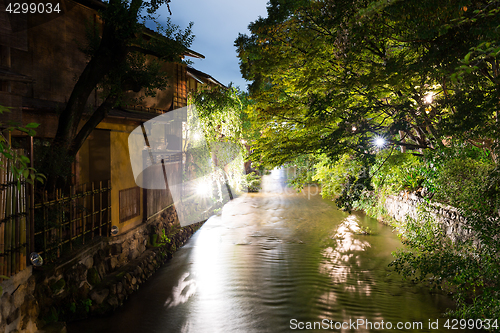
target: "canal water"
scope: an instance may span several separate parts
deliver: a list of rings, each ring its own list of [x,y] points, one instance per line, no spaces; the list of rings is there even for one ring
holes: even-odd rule
[[[165,332],[223,333],[228,332],[258,333],[273,332],[445,332],[446,319],[440,316],[452,304],[447,296],[430,293],[427,288],[404,281],[387,266],[392,260],[391,252],[402,246],[393,230],[360,213],[349,214],[338,210],[332,202],[321,198],[316,187],[310,187],[299,193],[286,187],[283,171],[276,171],[264,177],[262,193],[245,194],[228,203],[220,216],[214,216],[156,273],[112,316],[73,323],[68,326],[69,333],[98,332],[144,333]],[[359,227],[369,227],[373,232],[370,236],[359,233]]]

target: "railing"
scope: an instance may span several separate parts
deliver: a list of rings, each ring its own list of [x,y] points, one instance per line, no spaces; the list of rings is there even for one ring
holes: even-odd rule
[[[35,251],[42,255],[45,262],[51,262],[69,252],[83,245],[98,236],[109,236],[111,226],[111,188],[110,181],[106,181],[106,186],[101,182],[70,187],[69,195],[65,195],[60,189],[55,192],[50,201],[47,191],[44,193],[42,202],[34,205],[34,233]]]
[[[7,276],[11,276],[26,268],[27,245],[28,235],[25,184],[22,180],[20,186],[10,171],[12,161],[8,159],[4,156],[0,155],[0,185],[0,275]],[[16,152],[22,154],[22,150],[16,150]]]
[[[125,109],[130,110],[135,110],[143,112],[152,113],[158,114],[159,115],[167,112],[167,110],[163,109],[149,107],[138,105],[127,105],[126,104]]]
[[[144,191],[145,219],[147,219],[162,211],[170,206],[174,203],[173,196],[178,197],[182,194],[180,193],[171,193],[174,191],[182,191],[182,153],[178,151],[162,152],[158,152],[147,150],[143,150],[143,165],[147,168],[151,168],[155,170],[154,172],[150,173],[151,180],[164,182],[169,189],[147,189]]]

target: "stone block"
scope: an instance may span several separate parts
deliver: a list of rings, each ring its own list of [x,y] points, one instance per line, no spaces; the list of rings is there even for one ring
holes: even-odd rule
[[[100,278],[101,278],[101,281],[106,276],[107,272],[106,265],[104,261],[103,261],[96,267]]]
[[[79,298],[85,299],[88,298],[88,294],[89,294],[92,288],[92,286],[86,281],[84,281],[80,284],[77,295],[78,293]]]
[[[66,285],[66,284],[65,280],[61,278],[50,285],[50,287],[54,295],[56,295],[62,292],[64,289]]]
[[[4,293],[0,299],[0,312],[3,318],[7,318],[10,314],[12,310],[12,304],[11,297],[8,293]]]
[[[11,298],[12,304],[14,308],[20,308],[24,302],[24,301],[26,294],[26,289],[25,285],[20,285],[17,289],[13,294]]]
[[[117,255],[121,254],[122,252],[122,245],[120,244],[113,244],[111,247],[111,254],[116,256]]]
[[[121,294],[123,290],[123,286],[122,282],[118,282],[116,285],[116,292],[117,294]]]
[[[7,325],[9,325],[13,322],[19,319],[20,315],[20,308],[16,308],[6,317],[5,321]]]
[[[94,266],[93,268],[92,267],[88,272],[88,277],[87,281],[93,286],[94,286],[100,283],[101,279],[97,270]]]
[[[140,253],[138,249],[136,248],[132,248],[134,249],[130,249],[129,254],[129,260],[131,261],[137,258],[138,256],[139,258]]]
[[[119,262],[117,256],[112,256],[108,261],[108,265],[111,270],[115,270],[115,269],[118,265]]]
[[[87,280],[87,268],[84,264],[78,263],[80,264],[75,265],[72,269],[68,270],[66,275],[67,279],[67,283],[73,285],[78,285],[83,281]]]
[[[127,253],[123,253],[119,254],[117,260],[118,258],[119,266],[121,266],[125,265],[128,261],[128,250]]]
[[[114,308],[118,307],[119,305],[119,301],[117,297],[115,296],[111,296],[113,297],[109,297],[107,301],[109,305],[110,305]]]
[[[139,243],[141,244],[138,244],[137,250],[139,253],[140,254],[144,253],[146,251],[146,247],[144,243]]]
[[[94,260],[92,256],[88,256],[90,257],[87,257],[83,259],[82,259],[81,263],[87,267],[87,269],[90,269],[92,266],[93,268]]]
[[[35,292],[36,282],[36,278],[33,274],[27,281],[26,286],[27,290],[26,291],[27,294],[33,294]]]
[[[102,304],[104,300],[108,297],[110,291],[108,290],[110,289],[104,289],[97,291],[98,290],[93,290],[90,294],[90,298],[98,305]]]
[[[33,295],[27,295],[25,298],[25,303],[24,301],[22,308],[21,306],[21,311],[24,315],[23,319],[26,325],[28,325],[29,321],[32,320],[36,320],[38,316],[39,312],[38,302],[37,301]]]

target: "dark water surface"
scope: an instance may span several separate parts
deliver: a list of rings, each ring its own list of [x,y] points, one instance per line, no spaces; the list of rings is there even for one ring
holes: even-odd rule
[[[212,217],[173,258],[156,273],[113,316],[74,323],[68,326],[69,333],[92,332],[189,332],[202,333],[237,332],[251,333],[272,332],[295,332],[308,322],[321,322],[323,329],[316,323],[316,329],[304,329],[303,332],[444,332],[446,319],[440,316],[452,304],[447,297],[429,293],[427,289],[404,281],[388,267],[392,252],[402,245],[391,229],[362,214],[348,214],[337,210],[332,202],[320,198],[315,187],[298,194],[284,186],[284,179],[278,171],[274,171],[272,176],[266,176],[262,193],[244,195],[225,205],[221,216]],[[373,235],[359,235],[355,232],[361,225],[374,231]],[[429,329],[429,323],[438,321],[439,329]],[[415,329],[397,329],[398,323]],[[392,330],[387,329],[390,322]]]

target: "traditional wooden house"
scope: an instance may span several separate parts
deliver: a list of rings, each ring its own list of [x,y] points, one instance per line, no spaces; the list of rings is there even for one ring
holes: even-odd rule
[[[88,243],[98,236],[110,236],[112,229],[117,242],[127,242],[126,237],[118,237],[138,228],[160,218],[165,218],[165,212],[172,204],[171,199],[164,190],[148,190],[137,187],[132,173],[127,145],[129,133],[143,123],[160,115],[187,105],[188,93],[202,86],[223,85],[209,75],[181,63],[164,63],[164,69],[169,73],[169,85],[157,93],[155,97],[145,97],[122,107],[111,110],[108,115],[94,130],[80,149],[72,166],[71,188],[65,191],[61,190],[49,200],[44,195],[35,202],[32,196],[20,205],[18,211],[6,210],[5,205],[0,206],[0,259],[0,275],[12,276],[26,267],[26,259],[31,252],[37,252],[50,261],[56,260],[83,243]],[[12,120],[24,124],[32,122],[39,123],[35,140],[27,140],[19,133],[19,138],[11,138],[29,150],[34,150],[36,160],[37,149],[43,149],[44,142],[54,137],[57,126],[59,113],[64,107],[76,81],[89,60],[78,48],[86,39],[85,32],[88,22],[99,22],[98,10],[106,4],[95,0],[62,0],[58,2],[61,13],[45,14],[10,14],[6,12],[4,3],[0,3],[0,104],[10,108],[11,112],[1,116],[0,123],[5,123]],[[130,248],[126,252],[130,261],[145,251],[145,242],[128,242]],[[100,104],[99,91],[95,90],[88,102],[89,111]],[[186,49],[183,57],[204,58],[199,53]],[[144,33],[145,38],[159,38],[154,32],[145,28]],[[0,190],[2,200],[6,200],[7,185]],[[19,192],[19,200],[25,200],[24,192]],[[140,97],[143,92],[139,93],[132,97]],[[176,119],[182,123],[186,119]]]

